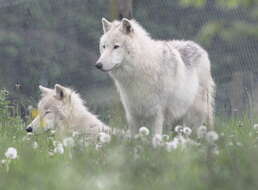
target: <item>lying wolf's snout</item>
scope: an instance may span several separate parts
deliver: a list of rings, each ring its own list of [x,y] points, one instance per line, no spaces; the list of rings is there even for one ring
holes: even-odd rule
[[[28,132],[32,132],[33,130],[31,126],[28,126],[25,130]]]
[[[95,66],[99,69],[102,69],[103,66],[101,62],[97,62]]]

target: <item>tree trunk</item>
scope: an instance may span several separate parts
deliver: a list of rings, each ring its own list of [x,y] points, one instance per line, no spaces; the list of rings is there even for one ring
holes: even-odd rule
[[[238,117],[242,116],[241,111],[242,113],[244,108],[243,99],[243,93],[244,89],[243,80],[243,73],[241,72],[234,72],[232,76],[231,88],[230,101],[231,99],[232,116],[234,117]]]
[[[131,19],[133,18],[132,8],[133,4],[133,0],[109,0],[111,1],[110,5],[110,14],[113,21],[115,19],[122,20],[122,18],[126,18]]]
[[[232,80],[230,90],[231,88],[230,100],[231,98],[232,115],[235,117],[247,116],[252,117],[253,112],[254,108],[253,106],[254,102],[254,97],[253,92],[255,87],[254,86],[254,76],[252,72],[248,71],[237,71],[239,72],[234,72],[232,76]]]

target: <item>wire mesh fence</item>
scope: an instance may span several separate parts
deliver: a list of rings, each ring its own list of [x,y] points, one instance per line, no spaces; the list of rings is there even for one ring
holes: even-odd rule
[[[99,38],[102,34],[101,17],[110,18],[111,1],[105,0],[19,0],[10,1],[0,0],[0,16],[1,20],[0,27],[0,87],[8,89],[12,99],[24,105],[34,104],[38,97],[38,84],[52,87],[56,83],[71,86],[82,94],[94,108],[103,110],[107,106],[111,107],[120,101],[110,77],[93,67],[99,54],[98,45]],[[143,0],[139,1],[135,0],[133,4],[134,18],[141,23],[154,38],[161,39],[183,39],[197,41],[208,51],[212,65],[212,73],[217,85],[216,104],[216,112],[218,116],[226,117],[248,116],[253,119],[258,114],[258,69],[257,65],[258,55],[258,8],[257,1],[247,1],[243,3],[236,1],[229,1],[225,2],[217,0],[201,1],[175,0]]]

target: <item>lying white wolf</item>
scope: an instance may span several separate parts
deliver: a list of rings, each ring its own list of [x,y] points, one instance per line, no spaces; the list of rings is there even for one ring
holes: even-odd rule
[[[172,127],[178,120],[183,120],[183,124],[194,127],[205,123],[212,127],[213,123],[213,112],[215,85],[211,75],[210,67],[210,63],[207,52],[197,44],[191,41],[161,41],[152,39],[149,35],[136,21],[125,19],[118,21],[110,22],[103,18],[102,21],[104,33],[100,40],[100,49],[101,55],[96,64],[97,68],[108,72],[114,80],[116,86],[120,94],[121,100],[125,110],[128,123],[132,135],[136,134],[140,126],[145,125],[151,127],[153,134],[162,134],[164,122]]]
[[[56,84],[54,89],[44,88],[46,87],[39,86],[42,94],[42,98],[39,102],[38,107],[39,114],[31,123],[26,129],[27,132],[34,132],[40,129],[48,130],[51,129],[57,129],[60,131],[76,131],[84,133],[91,135],[96,135],[100,132],[110,132],[110,128],[100,121],[94,114],[90,113],[80,97],[76,92],[71,89],[62,86],[58,84]]]

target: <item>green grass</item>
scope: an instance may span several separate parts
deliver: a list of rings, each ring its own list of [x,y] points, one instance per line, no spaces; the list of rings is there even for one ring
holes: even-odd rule
[[[9,171],[7,171],[5,165],[1,165],[0,172],[0,189],[6,189],[10,190],[17,189],[94,189],[129,189],[139,190],[156,189],[178,189],[183,190],[196,189],[200,190],[215,189],[235,190],[252,189],[258,189],[258,154],[257,139],[258,135],[248,122],[245,122],[243,126],[239,127],[236,122],[227,123],[218,127],[219,134],[222,134],[218,142],[219,150],[219,155],[210,154],[208,150],[208,145],[203,144],[199,147],[189,147],[185,149],[179,149],[169,152],[164,148],[153,148],[150,144],[140,140],[124,140],[120,138],[113,137],[111,143],[106,145],[99,150],[96,150],[94,145],[90,145],[86,147],[78,145],[72,148],[65,148],[65,154],[55,154],[52,156],[48,153],[51,149],[51,138],[46,134],[36,136],[32,136],[27,140],[23,139],[26,135],[24,130],[24,126],[19,119],[9,118],[1,122],[0,131],[0,159],[5,159],[4,154],[8,147],[15,147],[18,152],[18,159],[12,160],[9,167]],[[38,149],[33,149],[32,144],[36,141],[39,145]]]
[[[53,148],[53,143],[54,137],[47,134],[28,136],[24,130],[25,124],[18,118],[13,118],[7,115],[0,118],[0,160],[6,159],[4,154],[9,147],[15,147],[18,152],[18,158],[10,162],[8,171],[5,164],[0,164],[0,190],[19,190],[23,189],[30,190],[62,190],[102,190],[193,190],[191,189],[200,190],[258,190],[258,133],[252,126],[251,122],[247,120],[242,121],[241,125],[236,121],[220,122],[216,128],[220,137],[217,143],[219,150],[219,154],[214,154],[210,152],[210,145],[204,142],[199,146],[190,146],[184,149],[177,149],[169,152],[164,148],[153,148],[151,144],[147,141],[139,140],[127,140],[117,137],[112,137],[111,143],[105,145],[97,151],[95,145],[81,146],[78,140],[73,148],[65,148],[64,154],[58,154],[50,155],[49,153]],[[33,149],[33,144],[36,140],[39,146],[37,149]],[[112,120],[114,126],[117,123]]]

